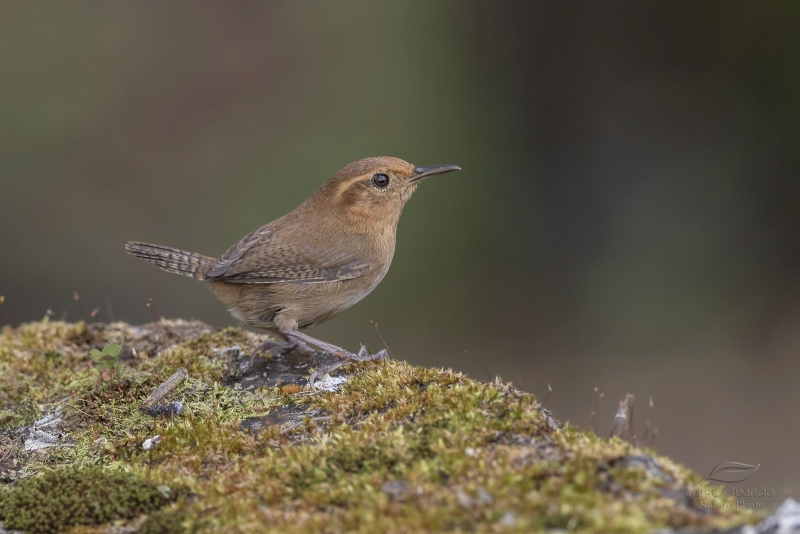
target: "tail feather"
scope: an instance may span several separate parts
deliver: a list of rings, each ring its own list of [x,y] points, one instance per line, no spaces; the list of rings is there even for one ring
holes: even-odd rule
[[[201,280],[205,279],[206,275],[217,261],[213,258],[195,253],[158,245],[136,242],[130,242],[125,245],[126,252],[136,257],[155,264],[166,271],[191,277]]]

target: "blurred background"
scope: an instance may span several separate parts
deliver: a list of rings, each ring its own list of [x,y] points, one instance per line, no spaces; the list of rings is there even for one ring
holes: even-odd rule
[[[153,320],[145,302],[151,297],[159,316],[197,318],[217,326],[237,324],[204,285],[127,256],[122,247],[127,240],[149,241],[218,256],[245,234],[293,209],[340,167],[363,157],[392,154],[418,165],[458,164],[465,170],[426,181],[409,203],[401,220],[394,263],[386,279],[365,301],[314,331],[313,335],[354,349],[361,342],[380,348],[375,322],[396,356],[422,366],[452,367],[483,381],[496,375],[544,398],[558,419],[580,424],[590,414],[594,386],[604,392],[597,432],[607,436],[617,403],[627,392],[636,395],[636,432],[641,437],[649,397],[654,399],[655,448],[705,475],[718,463],[734,461],[763,465],[746,484],[776,489],[772,506],[800,487],[800,154],[800,2],[483,2],[418,0],[398,2],[104,2],[3,2],[0,6],[0,290],[5,297],[2,323],[39,320],[51,309],[55,318],[81,319],[73,291],[79,291],[84,318],[99,306],[98,320],[108,320],[107,300],[115,318],[137,323]]]

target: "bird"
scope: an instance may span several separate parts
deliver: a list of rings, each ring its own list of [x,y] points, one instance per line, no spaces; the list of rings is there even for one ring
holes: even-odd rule
[[[399,158],[385,156],[362,159],[349,164],[334,174],[296,209],[248,234],[218,258],[165,246],[140,242],[128,242],[125,247],[129,254],[154,264],[168,272],[188,276],[208,283],[214,294],[226,305],[233,316],[249,325],[275,334],[281,341],[267,340],[254,353],[266,350],[311,350],[308,343],[339,357],[340,363],[316,370],[308,380],[313,390],[316,377],[329,373],[349,361],[367,361],[387,357],[385,348],[373,356],[364,346],[356,353],[315,338],[300,331],[320,324],[362,300],[379,284],[387,273],[394,255],[397,227],[403,208],[421,182],[429,177],[460,170],[457,165],[438,165],[417,167]]]

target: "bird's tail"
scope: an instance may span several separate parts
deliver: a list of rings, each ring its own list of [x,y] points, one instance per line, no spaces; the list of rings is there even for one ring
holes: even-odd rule
[[[214,258],[195,253],[164,246],[137,242],[128,242],[125,246],[127,252],[136,257],[155,264],[166,271],[203,280],[216,261]]]

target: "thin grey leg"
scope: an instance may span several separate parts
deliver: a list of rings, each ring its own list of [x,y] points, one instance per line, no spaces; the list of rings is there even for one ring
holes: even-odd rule
[[[294,350],[298,350],[302,352],[314,352],[312,348],[300,339],[290,337],[281,332],[275,331],[276,334],[284,339],[284,341],[277,341],[267,340],[258,346],[253,353],[253,356],[260,352],[268,351],[285,352],[289,352]]]
[[[338,357],[342,358],[343,362],[318,369],[313,373],[309,379],[309,383],[312,389],[315,389],[314,383],[317,377],[324,375],[333,371],[350,361],[372,361],[385,358],[389,355],[385,349],[374,355],[370,354],[366,347],[362,346],[357,354],[355,354],[340,347],[328,343],[298,331],[294,330],[283,330],[281,332],[286,338],[308,343],[316,346]]]

